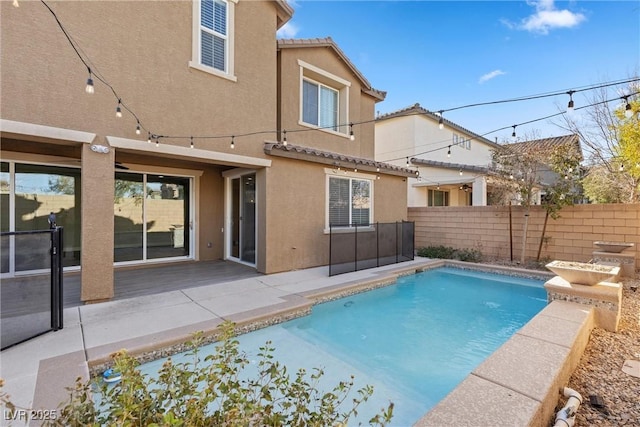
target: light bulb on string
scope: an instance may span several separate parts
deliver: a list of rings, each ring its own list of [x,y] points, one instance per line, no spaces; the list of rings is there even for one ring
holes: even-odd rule
[[[440,130],[444,129],[444,123],[442,114],[445,111],[441,110],[438,112],[439,116],[438,126]]]
[[[406,161],[406,167],[409,167],[410,164],[409,159],[407,156]]]
[[[152,136],[150,132],[148,132],[148,138],[147,143],[150,144],[151,144],[152,140]]]
[[[233,149],[235,148],[234,136],[231,137],[230,148]]]
[[[620,164],[619,169],[620,172],[624,171],[624,164]]]
[[[285,129],[283,132],[282,145],[285,146],[287,145],[287,139],[286,135],[287,131]]]
[[[462,176],[463,174],[463,172],[461,168],[459,171],[459,175]]]
[[[626,99],[625,116],[627,118],[631,118],[633,115],[633,111],[631,105],[628,100],[629,99]]]
[[[116,108],[116,112],[115,114],[117,118],[121,118],[122,116],[121,104],[121,100],[119,99],[118,98],[118,103]]]
[[[516,136],[516,129],[517,125],[514,125],[512,126],[513,130],[511,137],[512,135],[512,139],[513,137],[515,140]]]
[[[18,0],[13,0],[13,6],[17,8],[19,7],[19,3]]]
[[[94,94],[94,85],[92,77],[92,73],[90,68],[86,68],[88,69],[89,77],[88,77],[85,89],[85,92],[88,94]]]
[[[159,137],[156,137],[155,146],[158,147],[159,147],[159,143],[160,139]]]
[[[448,148],[447,157],[450,158],[451,156],[451,145],[449,145]]]
[[[190,140],[190,148],[193,149],[194,147],[193,135],[192,137],[191,135]]]
[[[353,123],[350,123],[350,140],[353,141],[355,140],[355,136],[353,130]]]
[[[135,131],[137,135],[140,135],[141,133],[141,127],[139,121],[137,121],[136,129]]]
[[[376,171],[376,172],[380,172],[380,168],[379,164],[377,164]]]
[[[568,103],[567,110],[566,112],[570,114],[574,112],[574,102],[572,98],[573,93],[575,93],[575,91],[571,90],[566,93],[570,96],[570,99]]]

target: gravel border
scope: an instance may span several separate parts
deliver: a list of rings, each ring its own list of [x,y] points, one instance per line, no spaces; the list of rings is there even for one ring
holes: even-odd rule
[[[633,359],[640,360],[640,278],[623,280],[622,312],[618,332],[614,333],[598,328],[593,329],[590,340],[577,368],[573,373],[567,386],[579,392],[583,398],[583,403],[578,409],[575,426],[640,426],[640,379],[624,373],[621,369],[625,360]],[[600,408],[590,405],[589,395],[598,395],[604,400],[605,406]],[[556,412],[564,406],[566,399],[560,396]]]

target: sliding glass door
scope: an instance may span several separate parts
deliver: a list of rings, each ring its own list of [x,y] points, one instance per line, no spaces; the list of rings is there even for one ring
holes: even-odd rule
[[[115,180],[114,226],[115,224],[114,255],[115,262],[140,261],[191,256],[191,178],[185,177],[117,172]]]

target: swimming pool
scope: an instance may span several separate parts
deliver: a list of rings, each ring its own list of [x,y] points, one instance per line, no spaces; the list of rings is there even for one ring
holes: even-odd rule
[[[274,356],[292,372],[300,368],[322,367],[326,373],[319,387],[328,389],[355,374],[356,389],[369,383],[374,386],[374,396],[359,409],[360,416],[354,423],[365,422],[391,400],[395,404],[393,425],[412,425],[458,384],[478,365],[547,304],[542,280],[533,280],[446,267],[400,278],[394,285],[315,306],[311,315],[239,336],[240,346],[252,360],[256,360],[258,348],[270,340],[276,349]],[[154,375],[164,360],[159,360],[142,365],[143,372]],[[203,356],[214,350],[211,344],[203,349]],[[257,369],[254,363],[248,366],[247,376]]]

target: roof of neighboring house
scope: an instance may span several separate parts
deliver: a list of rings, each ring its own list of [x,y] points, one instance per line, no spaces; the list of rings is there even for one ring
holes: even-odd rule
[[[359,80],[363,87],[363,91],[380,101],[384,100],[387,92],[374,89],[364,76],[355,66],[333,40],[330,36],[325,38],[301,39],[277,39],[278,49],[295,48],[314,48],[318,47],[323,48],[330,48],[337,54]]]
[[[439,122],[441,116],[436,112],[430,111],[424,108],[418,103],[411,106],[389,113],[384,114],[377,117],[376,121],[386,120],[399,117],[415,115],[421,115],[434,121]],[[473,139],[492,146],[498,146],[500,145],[471,131],[443,117],[442,118],[444,124],[460,132],[466,133],[472,136]]]
[[[440,168],[444,169],[459,170],[471,172],[477,172],[487,174],[490,172],[490,169],[486,167],[480,166],[452,163],[415,158],[411,158],[410,160],[412,164],[422,166],[426,166]]]
[[[387,163],[379,162],[373,160],[351,156],[300,146],[289,144],[285,145],[275,142],[266,142],[264,146],[264,153],[271,155],[295,159],[330,165],[336,167],[348,168],[355,167],[363,171],[372,172],[377,172],[392,175],[407,177],[416,177],[416,171]]]
[[[555,149],[559,147],[568,146],[578,154],[581,160],[583,159],[579,136],[576,134],[571,134],[567,135],[533,140],[514,143],[504,145],[511,149],[523,151],[530,151],[534,150],[547,158],[551,156]]]

